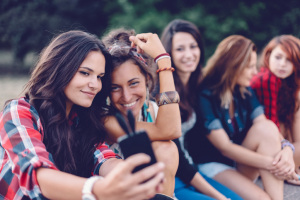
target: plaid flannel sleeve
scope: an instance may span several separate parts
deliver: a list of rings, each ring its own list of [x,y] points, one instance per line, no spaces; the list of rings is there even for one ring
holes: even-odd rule
[[[37,179],[36,170],[41,167],[50,168],[55,170],[59,170],[55,166],[51,154],[46,149],[42,141],[43,133],[43,129],[37,112],[28,102],[23,99],[11,101],[9,105],[3,110],[2,116],[0,119],[0,143],[7,154],[10,162],[13,175],[13,178],[6,177],[2,177],[8,184],[6,197],[10,196],[9,193],[14,193],[9,188],[16,188],[19,186],[12,186],[12,184],[19,184],[20,190],[16,193],[21,192],[18,196],[27,196],[31,199],[44,199],[41,193]]]
[[[274,122],[277,126],[279,129],[279,122],[277,112],[277,100],[279,89],[281,85],[281,81],[274,75],[269,71],[265,69],[264,71],[260,72],[260,74],[254,78],[250,86],[254,89],[257,96],[260,102],[264,107],[265,114],[267,118]]]
[[[110,149],[108,147],[104,142],[103,144],[101,144],[97,147],[95,152],[94,153],[94,169],[92,175],[99,175],[99,170],[102,164],[107,160],[111,158],[123,159],[119,156],[119,155],[115,153]]]

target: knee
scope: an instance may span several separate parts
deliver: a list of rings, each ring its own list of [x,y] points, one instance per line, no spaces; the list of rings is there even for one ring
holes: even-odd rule
[[[271,142],[280,144],[280,134],[278,128],[275,124],[275,123],[270,120],[263,120],[263,121],[255,123],[253,126],[253,133],[254,133],[262,140],[266,140],[271,143]]]
[[[176,144],[172,141],[156,141],[151,143],[156,157],[158,161],[163,162],[165,165],[166,171],[167,171],[175,176],[175,174],[176,174],[179,162],[179,158],[178,151]]]

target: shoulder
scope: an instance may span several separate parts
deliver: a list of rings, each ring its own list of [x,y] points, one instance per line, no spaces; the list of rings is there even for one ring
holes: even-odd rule
[[[261,87],[265,88],[270,86],[270,84],[274,84],[279,83],[281,82],[280,78],[279,78],[273,74],[270,70],[265,67],[261,67],[260,70],[257,75],[254,76],[251,81],[251,87],[255,89]]]
[[[29,100],[22,97],[23,98],[15,99],[13,100],[8,103],[5,107],[3,111],[3,115],[7,114],[8,113],[16,113],[24,115],[24,114],[29,113],[35,117],[38,118],[38,113],[34,107],[29,103]]]
[[[40,130],[42,128],[39,116],[37,111],[29,102],[29,100],[22,97],[23,98],[16,99],[9,102],[6,106],[1,114],[0,119],[1,123],[5,124],[8,123],[12,123],[15,125],[33,125],[33,123],[35,127]]]
[[[208,96],[206,97],[211,96],[213,95],[213,91],[210,89],[206,87],[200,87],[198,91],[199,96]]]

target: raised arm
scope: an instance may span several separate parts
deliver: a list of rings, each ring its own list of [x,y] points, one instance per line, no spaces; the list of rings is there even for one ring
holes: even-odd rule
[[[136,125],[136,129],[145,129],[149,136],[152,141],[163,140],[172,140],[181,137],[181,123],[180,112],[178,103],[173,103],[165,105],[159,107],[157,117],[155,123],[137,122]],[[155,58],[159,55],[166,52],[163,46],[160,41],[159,37],[156,34],[148,33],[146,34],[139,34],[135,36],[131,36],[130,39],[132,42],[132,46],[137,46],[139,51],[143,51],[149,55],[153,58]],[[175,91],[174,79],[173,78],[172,71],[168,70],[159,73],[160,87],[160,93],[170,91]],[[125,133],[118,124],[114,117],[109,117],[104,124],[106,128],[110,134],[110,139],[112,142],[116,142],[117,138],[125,134]],[[171,60],[166,58],[158,60],[158,68],[164,68],[171,67]]]

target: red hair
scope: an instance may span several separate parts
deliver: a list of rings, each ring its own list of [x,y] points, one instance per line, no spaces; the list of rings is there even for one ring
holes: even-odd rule
[[[262,55],[261,60],[261,64],[265,67],[269,68],[269,63],[270,55],[274,48],[279,45],[286,54],[288,59],[292,62],[293,66],[293,71],[292,75],[282,80],[282,85],[279,91],[278,98],[278,103],[277,101],[278,109],[277,114],[280,122],[284,123],[285,129],[291,131],[294,119],[295,112],[299,109],[299,104],[298,95],[300,88],[300,40],[292,35],[282,35],[274,38],[270,41],[264,49]],[[295,102],[293,103],[286,103],[288,102]]]

